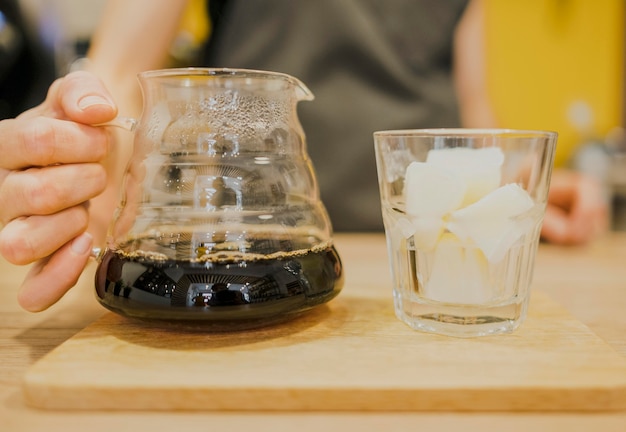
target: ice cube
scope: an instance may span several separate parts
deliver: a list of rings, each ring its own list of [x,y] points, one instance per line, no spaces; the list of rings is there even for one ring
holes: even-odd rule
[[[434,252],[430,274],[424,285],[424,296],[431,300],[449,303],[468,304],[478,304],[488,302],[493,296],[492,290],[489,283],[489,272],[488,263],[481,251],[473,247],[466,247],[454,234],[446,233],[441,236]]]
[[[461,178],[466,187],[465,195],[460,206],[464,207],[475,202],[493,190],[500,186],[501,176],[501,167],[504,161],[504,154],[500,148],[496,147],[473,148],[458,147],[454,148],[434,149],[429,151],[426,161],[429,165],[446,168],[452,171]]]
[[[532,228],[533,224],[517,217],[533,208],[535,204],[526,191],[517,184],[508,184],[498,188],[475,203],[451,213],[447,226],[448,230],[453,233],[463,242],[472,241],[481,249],[490,263],[499,262],[514,243]]]
[[[443,218],[438,216],[433,217],[425,216],[426,217],[414,218],[411,220],[413,229],[413,239],[416,250],[428,251],[433,249],[439,240],[440,236],[443,234],[445,226],[445,222]]]
[[[411,153],[408,149],[401,149],[389,152],[383,152],[382,155],[384,170],[383,169],[387,183],[392,183],[405,175],[407,165],[414,159]]]
[[[405,187],[406,211],[410,216],[419,217],[441,217],[447,213],[459,207],[465,194],[465,186],[461,178],[454,172],[443,166],[435,166],[422,162],[412,162],[407,168],[405,178]]]

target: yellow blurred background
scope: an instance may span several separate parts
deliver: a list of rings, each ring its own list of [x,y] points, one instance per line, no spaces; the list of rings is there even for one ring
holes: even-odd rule
[[[559,139],[556,163],[564,166],[577,146],[592,140],[603,140],[613,128],[621,126],[623,105],[624,21],[624,0],[484,0],[488,89],[501,126],[513,128],[549,129],[559,132]]]

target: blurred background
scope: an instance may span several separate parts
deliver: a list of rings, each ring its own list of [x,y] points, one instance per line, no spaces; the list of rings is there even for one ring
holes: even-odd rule
[[[492,103],[500,124],[512,128],[548,129],[557,131],[559,135],[555,165],[568,166],[595,176],[606,186],[607,199],[612,203],[613,228],[617,230],[626,230],[626,149],[623,128],[626,124],[624,111],[625,95],[624,79],[625,45],[625,2],[621,0],[484,0],[487,65],[487,80]]]
[[[486,68],[488,88],[497,118],[503,127],[512,128],[555,130],[560,134],[556,162],[557,166],[568,166],[594,175],[605,185],[607,198],[612,204],[613,225],[614,230],[626,230],[626,141],[624,131],[626,125],[624,71],[626,45],[625,0],[483,0],[486,43]],[[11,118],[45,98],[45,90],[55,78],[68,72],[74,63],[85,55],[90,39],[106,0],[0,0],[0,118]],[[170,51],[171,66],[197,65],[197,54],[211,33],[205,12],[205,0],[190,0],[187,12],[182,20],[179,35]]]

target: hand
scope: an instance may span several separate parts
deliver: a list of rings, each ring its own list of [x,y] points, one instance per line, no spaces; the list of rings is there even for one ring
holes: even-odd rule
[[[103,128],[88,126],[112,120],[117,115],[117,110],[103,84],[94,76],[85,72],[76,72],[57,80],[50,88],[46,99],[41,105],[25,112],[16,118],[0,121],[0,254],[9,262],[21,265],[35,262],[22,284],[18,297],[21,307],[31,311],[39,311],[47,308],[63,296],[76,282],[89,259],[93,242],[92,237],[86,230],[89,222],[88,201],[104,191],[107,181],[106,170],[100,163],[108,153],[110,145],[107,133]]]
[[[608,205],[600,184],[594,179],[579,173],[567,170],[555,170],[552,176],[546,212],[542,228],[542,239],[556,244],[571,245],[583,244],[592,240],[608,228]]]

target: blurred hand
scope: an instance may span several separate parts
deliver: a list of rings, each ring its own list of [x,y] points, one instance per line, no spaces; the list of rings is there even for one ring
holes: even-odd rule
[[[107,133],[103,128],[88,126],[112,120],[118,112],[103,84],[94,76],[85,72],[76,72],[58,80],[50,87],[46,100],[39,106],[25,112],[15,119],[0,121],[0,254],[9,262],[20,265],[35,262],[22,284],[18,298],[20,305],[29,311],[39,311],[47,308],[64,295],[76,282],[89,259],[93,242],[92,237],[86,230],[89,222],[88,201],[104,191],[107,180],[106,171],[100,163],[108,153],[110,145]]]
[[[541,233],[542,239],[553,243],[567,245],[577,245],[589,242],[608,229],[608,206],[600,184],[594,179],[579,173],[562,169],[553,171],[546,212]]]

